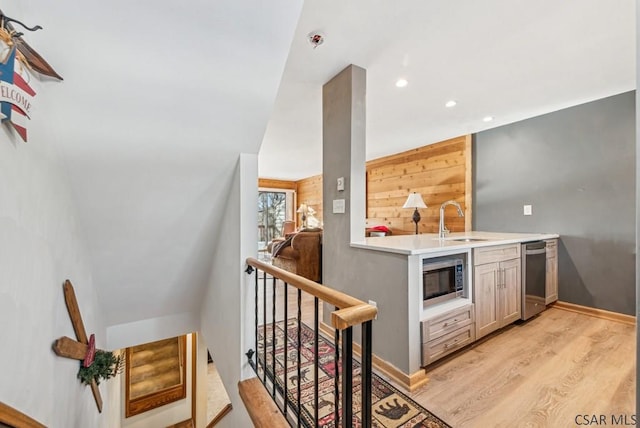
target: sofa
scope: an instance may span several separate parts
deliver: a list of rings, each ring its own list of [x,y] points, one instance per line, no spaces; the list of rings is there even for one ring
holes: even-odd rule
[[[316,230],[304,230],[291,235],[284,241],[274,246],[272,254],[272,264],[275,266],[316,282],[321,282],[322,268],[322,229]]]

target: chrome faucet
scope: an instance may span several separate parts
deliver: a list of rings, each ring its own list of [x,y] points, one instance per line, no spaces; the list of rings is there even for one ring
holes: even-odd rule
[[[439,227],[439,238],[444,238],[450,231],[445,227],[444,220],[444,215],[445,207],[449,205],[454,205],[457,209],[459,217],[464,217],[464,214],[459,203],[453,200],[449,200],[441,204],[440,210]]]

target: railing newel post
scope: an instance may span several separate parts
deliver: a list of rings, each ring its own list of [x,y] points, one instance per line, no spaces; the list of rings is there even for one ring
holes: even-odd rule
[[[353,327],[349,327],[344,330],[342,341],[342,412],[343,428],[351,428],[353,423],[353,396],[352,392],[353,388]]]
[[[334,360],[334,369],[335,373],[334,380],[334,412],[335,426],[338,427],[340,423],[340,414],[339,410],[340,394],[339,388],[340,378],[340,331],[336,327],[335,331],[334,342],[335,353]],[[337,306],[335,310],[338,310]]]
[[[318,410],[319,402],[318,392],[319,374],[319,347],[318,343],[319,339],[319,299],[316,297],[314,297],[314,371],[314,414],[315,426],[318,427],[319,413],[319,408]]]
[[[367,321],[362,324],[362,334],[361,377],[361,419],[363,428],[372,426],[372,321]]]

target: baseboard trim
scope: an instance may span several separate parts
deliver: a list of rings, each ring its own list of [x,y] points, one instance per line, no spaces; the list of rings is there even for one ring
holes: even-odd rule
[[[561,301],[557,301],[549,306],[551,307],[572,312],[579,313],[590,316],[635,326],[636,324],[636,317],[631,315],[624,314],[575,304]]]
[[[211,421],[207,426],[207,428],[212,428],[220,422],[232,409],[232,404],[228,403]]]
[[[372,366],[380,373],[384,376],[392,380],[399,386],[411,392],[412,392],[427,383],[429,379],[427,375],[426,369],[421,369],[411,374],[407,374],[390,363],[373,354],[372,357]],[[323,322],[319,322],[320,331],[329,337],[333,337],[335,333],[335,329]],[[359,358],[361,355],[361,348],[359,344],[353,342],[353,351]]]

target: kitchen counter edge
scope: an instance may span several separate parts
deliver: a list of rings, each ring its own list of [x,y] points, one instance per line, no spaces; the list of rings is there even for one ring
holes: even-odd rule
[[[438,238],[438,234],[398,235],[379,237],[370,237],[358,242],[351,242],[351,247],[369,250],[407,255],[434,254],[456,250],[464,251],[473,248],[501,245],[559,238],[557,233],[511,233],[474,231],[472,232],[464,232],[452,233],[443,239]],[[456,241],[456,239],[466,239],[464,238],[480,239],[476,241],[466,242]]]

